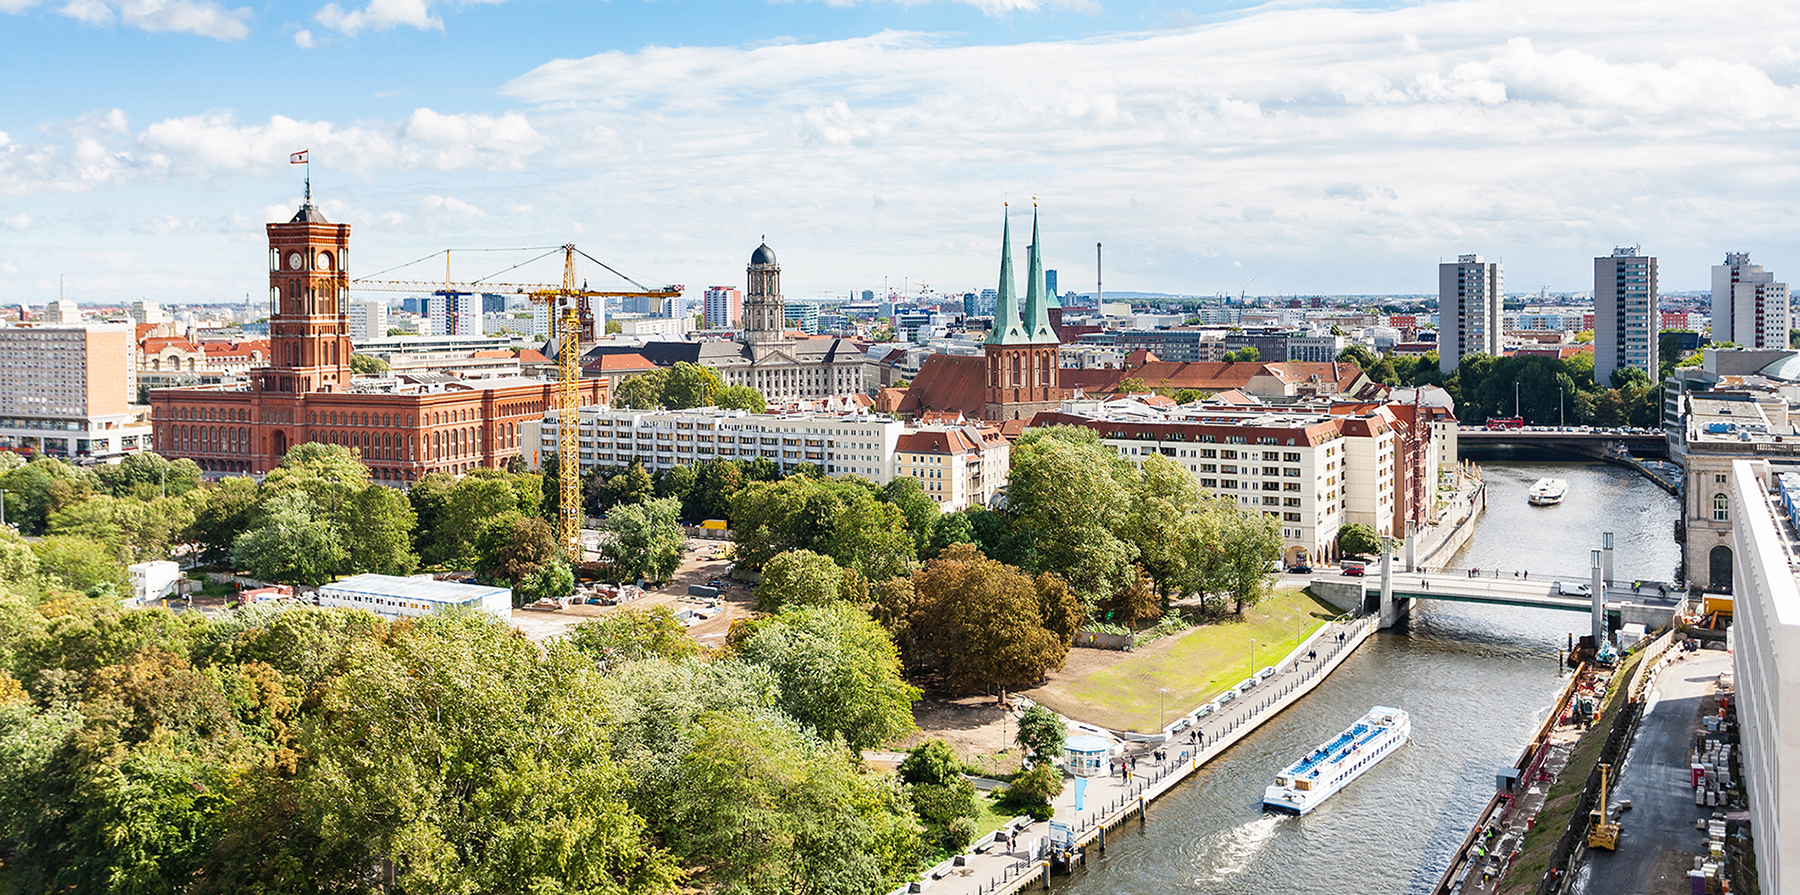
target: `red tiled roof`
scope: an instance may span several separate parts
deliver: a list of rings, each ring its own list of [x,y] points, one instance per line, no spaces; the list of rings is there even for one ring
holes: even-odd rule
[[[640,354],[632,353],[628,354],[609,354],[601,355],[586,365],[585,370],[608,373],[615,372],[636,372],[654,369],[655,365]]]
[[[958,412],[967,417],[977,418],[982,417],[986,402],[986,358],[982,356],[933,354],[926,357],[899,407],[898,412],[910,413],[937,412]]]
[[[959,453],[982,449],[968,435],[958,428],[943,430],[932,430],[908,432],[898,437],[895,450],[914,453],[929,453],[944,454]]]
[[[263,358],[270,356],[270,341],[258,339],[235,342],[217,341],[201,342],[199,348],[203,350],[210,360],[221,360],[235,358],[246,360],[253,360],[255,354],[260,353]]]
[[[154,354],[159,353],[171,345],[181,351],[192,352],[199,350],[194,344],[185,338],[179,337],[151,337],[140,339],[140,350],[145,353]]]
[[[140,343],[144,341],[148,333],[158,328],[161,324],[137,324],[135,328],[135,339]]]
[[[547,363],[551,360],[540,352],[535,349],[528,348],[521,350],[518,357],[521,363]]]
[[[879,412],[892,414],[898,412],[907,394],[907,390],[897,388],[887,387],[879,390],[873,401],[873,408]]]
[[[510,359],[514,357],[513,351],[502,349],[490,349],[488,350],[478,350],[471,353],[469,358],[506,358]]]

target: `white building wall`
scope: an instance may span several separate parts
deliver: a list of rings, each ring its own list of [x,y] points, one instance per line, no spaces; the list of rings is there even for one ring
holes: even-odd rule
[[[636,411],[584,407],[581,411],[581,465],[585,468],[627,466],[637,461],[649,469],[667,469],[716,458],[746,461],[765,457],[785,471],[805,463],[814,463],[831,476],[856,475],[882,486],[892,479],[896,442],[906,427],[896,419],[865,415],[778,415],[704,409],[677,411]],[[536,468],[544,456],[557,450],[557,422],[552,412],[535,425],[537,450],[525,458]]]
[[[1789,523],[1768,498],[1769,464],[1759,461],[1737,461],[1730,476],[1735,517],[1733,660],[1745,773],[1761,892],[1773,895],[1800,895],[1800,870],[1790,865],[1800,858],[1800,685],[1800,600]]]

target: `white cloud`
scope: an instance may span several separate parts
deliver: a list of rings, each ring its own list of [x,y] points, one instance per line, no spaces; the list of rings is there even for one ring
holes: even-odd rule
[[[294,34],[293,39],[296,46],[308,49],[315,47],[315,41],[313,35],[309,30],[301,29]]]
[[[239,40],[248,36],[249,7],[229,9],[211,0],[61,0],[61,5],[56,11],[60,14],[94,26],[109,27],[118,24],[151,32],[169,32],[188,33],[225,40]],[[37,5],[40,0],[0,0],[0,12],[17,13]]]
[[[23,231],[29,229],[34,221],[31,215],[22,212],[6,217],[2,222],[9,228],[16,231]]]
[[[987,16],[998,17],[1011,13],[1035,12],[1045,8],[1061,8],[1087,12],[1098,12],[1101,6],[1093,0],[950,0],[954,2],[974,6]],[[866,0],[822,0],[826,5],[836,7],[849,7],[858,5]],[[900,6],[924,5],[934,0],[892,0]]]
[[[409,27],[424,30],[444,30],[444,22],[435,9],[448,4],[438,0],[370,0],[367,6],[357,9],[346,10],[333,2],[320,7],[313,19],[326,27],[351,35],[366,31],[378,31],[398,27]],[[460,5],[501,3],[506,0],[460,0]]]

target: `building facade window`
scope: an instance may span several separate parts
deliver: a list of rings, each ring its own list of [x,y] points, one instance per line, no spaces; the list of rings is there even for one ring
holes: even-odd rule
[[[1729,501],[1728,496],[1722,492],[1713,496],[1713,522],[1730,522]]]

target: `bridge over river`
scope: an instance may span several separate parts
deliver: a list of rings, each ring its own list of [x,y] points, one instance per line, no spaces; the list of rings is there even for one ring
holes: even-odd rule
[[[1593,582],[1599,575],[1584,579],[1547,575],[1514,577],[1510,572],[1499,577],[1472,575],[1466,572],[1403,572],[1395,570],[1382,577],[1315,577],[1311,581],[1312,592],[1348,611],[1380,612],[1383,627],[1389,627],[1405,615],[1413,602],[1423,600],[1482,603],[1584,613],[1613,620],[1618,624],[1641,623],[1652,629],[1670,618],[1686,596],[1682,589],[1656,582],[1603,584],[1597,601],[1592,595]],[[1587,591],[1566,594],[1577,587]]]

